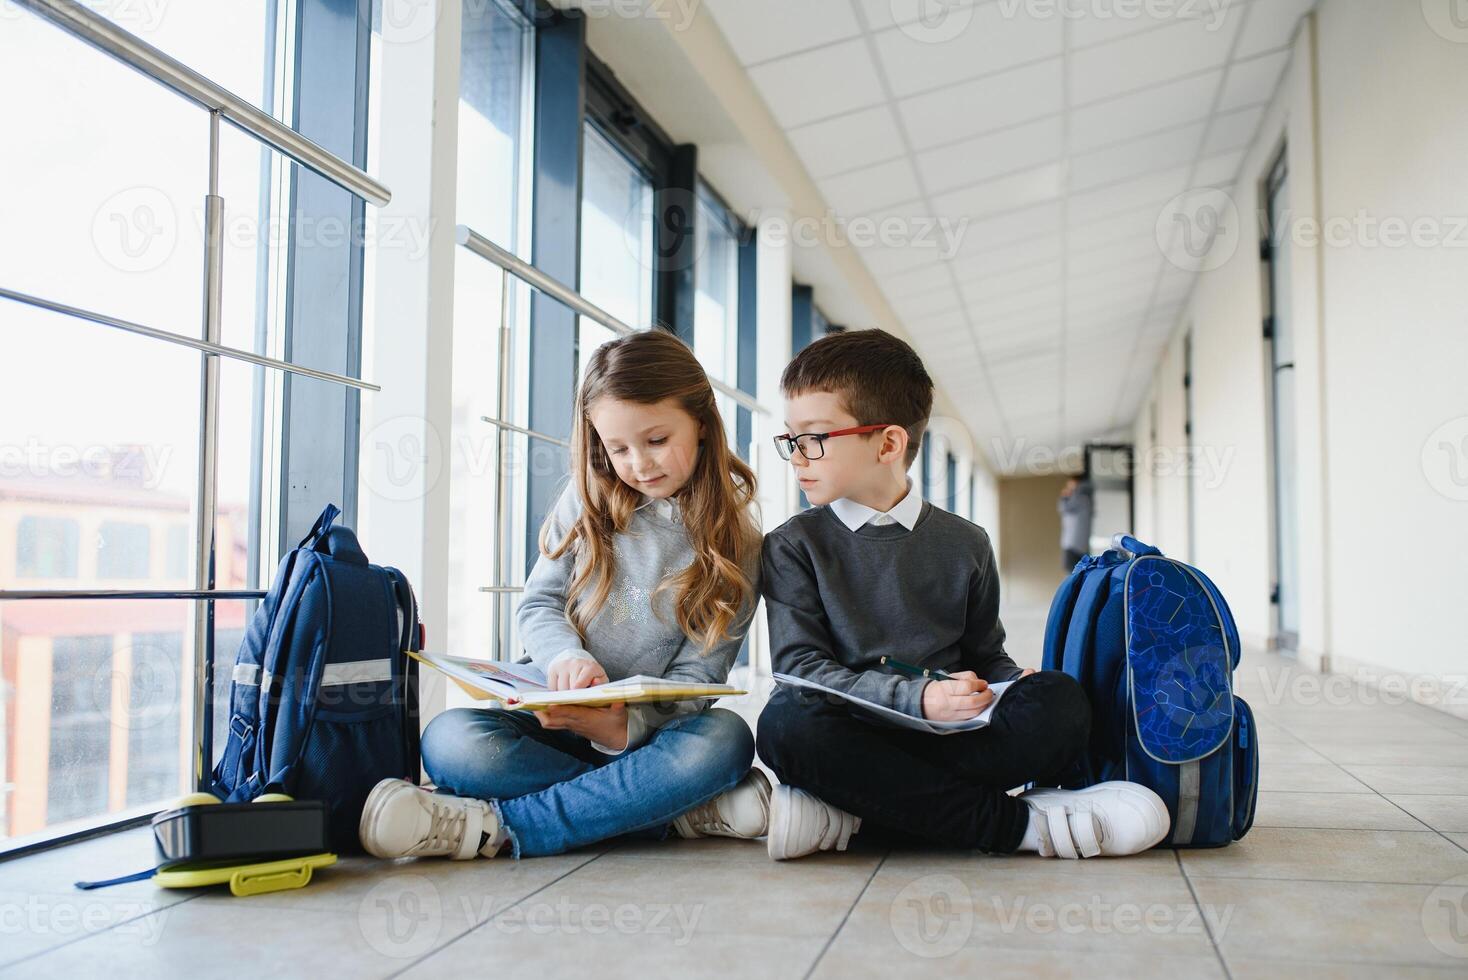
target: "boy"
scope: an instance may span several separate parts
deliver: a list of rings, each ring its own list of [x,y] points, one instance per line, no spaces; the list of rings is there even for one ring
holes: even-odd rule
[[[1024,850],[1066,857],[1129,854],[1154,846],[1166,835],[1170,818],[1161,799],[1141,785],[1113,781],[1077,791],[1037,789],[1013,798],[1005,790],[1030,782],[1051,782],[1078,756],[1090,737],[1090,706],[1079,683],[1061,671],[1021,670],[1004,651],[996,561],[984,530],[925,502],[905,474],[915,458],[932,408],[933,384],[920,359],[906,343],[878,329],[831,334],[802,349],[781,376],[788,432],[775,438],[812,506],[765,537],[762,566],[773,668],[917,717],[952,721],[975,717],[994,699],[988,683],[1013,680],[984,729],[941,735],[917,732],[878,721],[841,700],[782,685],[758,718],[757,752],[781,780],[771,801],[768,852],[776,860],[845,847],[862,824],[887,836],[1000,853]],[[898,675],[878,666],[882,656],[950,673],[948,680]]]

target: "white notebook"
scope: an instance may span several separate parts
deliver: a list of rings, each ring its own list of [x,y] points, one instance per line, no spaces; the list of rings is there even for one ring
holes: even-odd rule
[[[410,656],[448,675],[472,696],[478,699],[494,699],[513,709],[532,710],[553,705],[571,704],[591,707],[611,704],[714,699],[741,695],[748,692],[727,684],[702,684],[641,675],[576,690],[551,691],[547,688],[545,673],[535,665],[471,659],[418,651],[404,651]]]
[[[935,721],[916,717],[825,686],[802,678],[776,672],[773,676],[778,683],[814,690],[833,695],[873,713],[902,727],[934,734],[950,734],[963,731],[971,731],[987,727],[993,712],[1006,690],[1012,685],[1014,681],[995,682],[988,686],[996,697],[981,713],[973,718],[960,721]]]

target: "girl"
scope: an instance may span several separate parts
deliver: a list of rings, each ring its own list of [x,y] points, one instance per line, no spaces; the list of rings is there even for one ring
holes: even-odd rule
[[[639,674],[703,683],[724,682],[755,610],[761,536],[751,509],[756,484],[750,468],[730,453],[710,383],[689,348],[667,331],[651,330],[612,340],[594,351],[576,398],[571,446],[572,478],[540,530],[540,556],[527,580],[517,619],[523,644],[554,690],[573,689]],[[753,736],[740,716],[700,701],[593,708],[566,706],[539,712],[468,708],[446,710],[429,724],[420,743],[424,767],[438,793],[391,778],[376,785],[366,803],[358,830],[364,848],[375,856],[496,856],[507,844],[514,857],[554,854],[621,834],[757,837],[766,832],[770,783],[752,764]]]

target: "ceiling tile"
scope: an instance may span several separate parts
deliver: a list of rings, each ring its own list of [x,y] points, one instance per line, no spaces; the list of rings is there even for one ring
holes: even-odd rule
[[[1061,276],[1061,265],[1059,259],[1001,272],[989,272],[960,282],[959,287],[964,298],[971,302],[981,302],[1039,286],[1059,287]]]
[[[861,29],[847,0],[802,0],[798,3],[790,3],[786,0],[707,0],[720,29],[743,64],[747,65],[858,35]],[[773,24],[779,24],[778,30],[771,30]]]
[[[970,303],[969,307],[981,336],[984,332],[983,321],[990,318],[1021,314],[1039,316],[1060,316],[1061,302],[1059,291],[1052,286],[1019,291],[995,298]]]
[[[1314,6],[1314,0],[1256,0],[1249,8],[1235,56],[1241,58],[1286,45],[1290,42],[1299,20]]]
[[[897,106],[915,149],[921,149],[968,137],[1061,111],[1064,105],[1062,61],[1058,57],[898,101]]]
[[[1067,288],[1066,294],[1067,310],[1075,309],[1104,311],[1109,310],[1124,310],[1139,311],[1136,319],[1141,319],[1151,302],[1155,287],[1156,278],[1155,270],[1151,275],[1134,277],[1128,280],[1109,283],[1093,283],[1085,290]],[[1079,321],[1070,328],[1077,337],[1096,332],[1084,321]]]
[[[847,218],[870,213],[875,210],[918,198],[920,194],[916,176],[909,158],[903,158],[822,180],[819,184],[828,204],[840,214]]]
[[[901,137],[889,105],[884,104],[789,130],[788,136],[812,177],[819,178],[888,160],[901,153]]]
[[[1106,270],[1116,269],[1146,259],[1161,258],[1161,251],[1156,242],[1154,231],[1150,226],[1144,234],[1112,239],[1103,247],[1071,253],[1067,259],[1067,271],[1075,278]]]
[[[893,307],[903,316],[916,318],[947,313],[963,306],[956,291],[950,285],[929,290],[893,301]]]
[[[952,285],[951,273],[947,265],[940,262],[933,263],[884,278],[879,282],[883,292],[891,299],[911,295],[932,289]]]
[[[1060,116],[1053,116],[918,154],[917,165],[930,193],[944,191],[1057,160],[1062,156],[1063,125]]]
[[[1192,161],[1197,155],[1199,144],[1204,132],[1204,124],[1199,122],[1176,129],[1083,154],[1072,159],[1070,171],[1070,188],[1080,191],[1106,184],[1114,184],[1136,174],[1159,170]]]
[[[860,249],[860,255],[869,270],[877,279],[928,265],[933,261],[931,253],[911,248],[876,245]]]
[[[1202,149],[1203,156],[1210,156],[1246,147],[1251,143],[1262,119],[1265,109],[1262,105],[1219,115],[1213,119]]]
[[[879,31],[901,24],[911,24],[926,20],[931,24],[938,15],[951,11],[956,14],[965,8],[973,6],[976,0],[941,0],[947,11],[936,9],[938,5],[922,0],[858,0],[858,4],[866,21],[869,30]]]
[[[1218,106],[1218,111],[1227,111],[1249,105],[1267,102],[1271,99],[1278,85],[1284,68],[1291,56],[1291,51],[1285,50],[1245,61],[1238,61],[1229,66]]]
[[[975,324],[975,330],[983,347],[986,351],[993,345],[1015,344],[1025,342],[1030,338],[1038,339],[1048,337],[1058,340],[1060,333],[1060,319],[1046,312],[1036,313],[989,317]]]
[[[943,313],[926,316],[906,318],[903,323],[914,336],[920,338],[929,336],[953,338],[962,335],[972,342],[973,334],[963,310],[957,309]]]
[[[1071,111],[1070,146],[1073,152],[1082,152],[1106,144],[1207,118],[1222,72],[1210,71],[1198,76],[1181,79],[1128,95],[1091,104]]]
[[[1226,61],[1233,36],[1237,31],[1240,17],[1225,17],[1220,24],[1211,20],[1182,21],[1165,27],[1075,52],[1071,56],[1070,97],[1073,105],[1094,101],[1220,66]]]
[[[1111,248],[1117,242],[1144,237],[1148,240],[1155,240],[1155,228],[1158,212],[1157,204],[1149,204],[1143,207],[1126,211],[1099,220],[1073,223],[1066,236],[1069,252],[1074,253]]]
[[[1162,28],[1179,22],[1200,21],[1223,28],[1228,20],[1236,20],[1242,16],[1241,6],[1248,0],[1214,0],[1208,3],[1164,3],[1160,4],[1138,3],[1131,4],[1111,3],[1070,4],[1071,17],[1069,42],[1072,50],[1106,42],[1145,31]]]
[[[1181,167],[1159,173],[1144,175],[1109,187],[1074,195],[1070,199],[1068,212],[1074,222],[1079,223],[1141,209],[1145,205],[1155,205],[1159,207],[1175,195],[1183,190],[1190,168]]]
[[[1061,191],[1062,167],[1058,163],[1034,168],[1029,171],[1000,178],[935,197],[932,202],[939,214],[953,216],[966,215],[976,217],[1023,207],[1058,198]]]
[[[1010,272],[1021,272],[1038,265],[1044,266],[1058,260],[1060,253],[1059,242],[1057,238],[1047,236],[955,259],[951,264],[955,275],[964,283],[992,277],[999,277]]]
[[[1191,184],[1196,187],[1217,186],[1230,187],[1236,182],[1239,170],[1247,151],[1243,148],[1208,157],[1198,161]]]
[[[1073,264],[1068,269],[1067,291],[1076,295],[1084,295],[1115,283],[1145,281],[1149,286],[1156,281],[1162,255],[1153,243],[1150,249],[1134,254],[1127,259],[1105,267],[1079,270]]]
[[[1015,67],[1020,64],[1061,54],[1061,21],[1060,17],[1033,18],[1017,12],[1014,2],[994,2],[947,12],[951,20],[932,31],[901,26],[874,34],[874,43],[894,95],[901,97]]]
[[[753,67],[749,73],[778,122],[788,128],[883,102],[883,93],[864,42],[853,40]],[[830,84],[831,79],[840,79],[840,85]]]
[[[1000,249],[1009,252],[1024,248],[1034,249],[1033,240],[1040,236],[1058,235],[1061,229],[1061,207],[1059,201],[1049,201],[1036,206],[1025,207],[989,217],[968,219],[961,227],[961,235],[954,263],[956,268],[967,263],[967,256],[983,254],[980,265],[992,262],[998,267],[1013,267],[1024,262],[1007,262],[993,253]]]

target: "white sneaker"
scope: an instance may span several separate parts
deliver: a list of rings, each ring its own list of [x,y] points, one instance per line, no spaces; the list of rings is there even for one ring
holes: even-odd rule
[[[359,824],[359,838],[367,853],[380,858],[444,856],[457,860],[471,859],[481,852],[481,841],[487,833],[489,837],[483,848],[484,856],[493,856],[506,837],[493,810],[486,801],[436,793],[401,779],[385,779],[378,783],[368,795]]]
[[[1107,781],[1080,790],[1032,789],[1017,797],[1026,802],[1038,819],[1035,824],[1039,831],[1039,853],[1043,856],[1058,856],[1064,858],[1131,855],[1148,849],[1163,841],[1170,828],[1170,819],[1165,803],[1155,792],[1140,784],[1124,781]]]
[[[771,793],[771,785],[765,774],[759,768],[752,768],[739,783],[710,800],[676,818],[673,825],[681,838],[688,839],[716,836],[744,839],[753,839],[766,835],[769,820]]]
[[[861,819],[822,801],[808,792],[784,784],[774,787],[771,801],[767,842],[769,857],[775,861],[801,857],[818,851],[831,850],[845,851],[851,836],[860,829]]]

